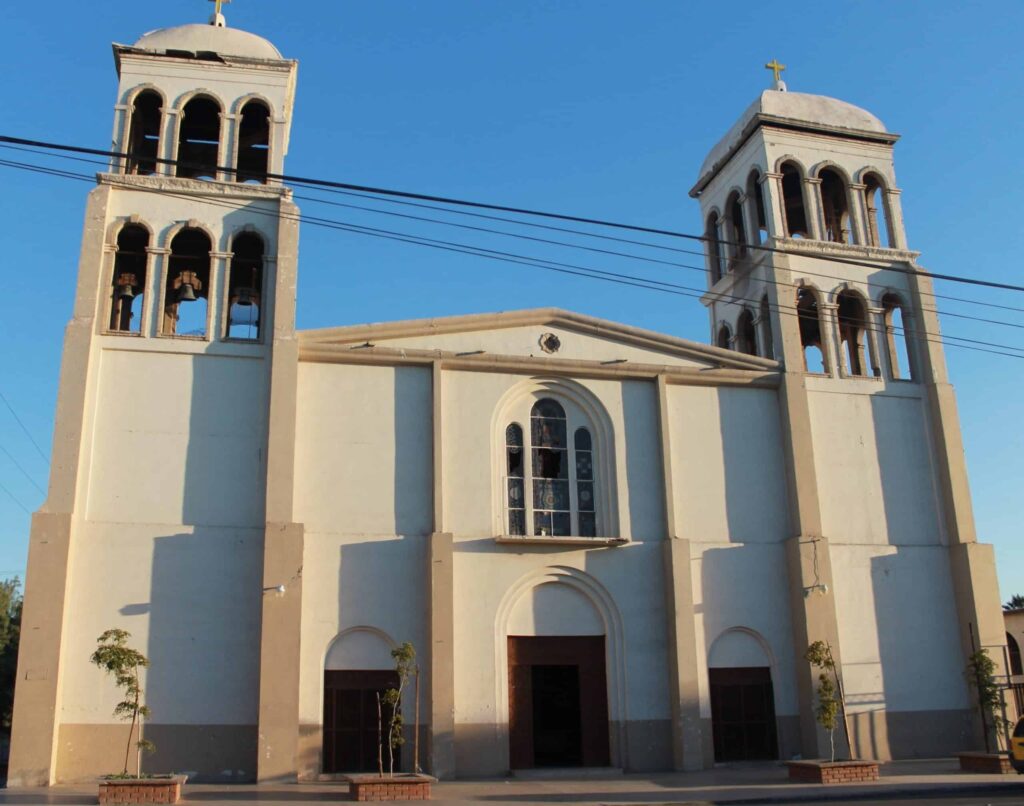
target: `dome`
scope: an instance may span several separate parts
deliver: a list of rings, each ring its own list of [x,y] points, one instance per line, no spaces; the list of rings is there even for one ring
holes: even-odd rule
[[[173,51],[200,52],[212,52],[224,56],[246,57],[267,60],[281,60],[282,56],[275,46],[260,36],[238,29],[207,24],[190,24],[155,30],[144,35],[132,46],[137,49],[159,52]]]
[[[895,136],[888,133],[882,121],[868,111],[843,101],[825,96],[768,89],[764,91],[745,111],[727,133],[710,152],[701,167],[698,186],[703,185],[708,174],[716,169],[745,138],[752,123],[757,120],[788,122],[807,128],[838,132],[847,132],[874,135],[873,139],[896,140]]]

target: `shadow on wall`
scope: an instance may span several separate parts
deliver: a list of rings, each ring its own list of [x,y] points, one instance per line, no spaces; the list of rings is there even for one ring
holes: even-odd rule
[[[430,534],[433,530],[433,441],[432,374],[423,368],[394,368],[394,533],[398,535]]]
[[[663,493],[664,481],[661,474],[660,447],[657,438],[659,430],[659,418],[656,383],[623,381],[621,385],[624,431],[622,444],[625,455],[618,465],[626,469],[629,510],[628,532],[620,529],[620,534],[628,534],[635,540],[661,539],[669,533]],[[608,445],[607,450],[614,450],[614,445]],[[614,495],[614,490],[609,484],[608,488]]]

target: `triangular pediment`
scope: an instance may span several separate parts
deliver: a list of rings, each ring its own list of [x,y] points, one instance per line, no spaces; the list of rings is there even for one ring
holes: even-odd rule
[[[299,331],[299,341],[305,352],[325,348],[357,350],[390,349],[419,354],[432,351],[439,356],[491,356],[511,359],[526,358],[598,363],[608,365],[624,364],[681,367],[701,369],[777,370],[777,362],[557,308],[540,308],[527,310],[369,324]]]

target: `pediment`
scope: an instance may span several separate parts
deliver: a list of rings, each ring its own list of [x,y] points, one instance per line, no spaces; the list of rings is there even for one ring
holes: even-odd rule
[[[387,348],[416,353],[434,352],[447,356],[492,356],[512,359],[525,358],[597,363],[609,365],[628,364],[664,366],[697,369],[776,370],[780,365],[774,361],[556,308],[541,308],[528,310],[381,323],[301,331],[297,334],[303,348],[331,347],[349,349]]]

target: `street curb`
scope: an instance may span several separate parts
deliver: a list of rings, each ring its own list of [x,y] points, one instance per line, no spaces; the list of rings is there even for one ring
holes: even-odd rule
[[[922,799],[937,795],[1000,795],[1010,791],[1018,790],[1024,795],[1024,781],[1013,780],[1002,783],[967,783],[955,785],[945,784],[908,786],[904,787],[888,787],[883,784],[872,789],[864,789],[853,792],[833,792],[823,791],[764,797],[756,796],[724,799],[700,800],[695,802],[714,804],[718,806],[756,806],[760,804],[785,804],[807,802],[851,802],[886,798],[906,800]]]

